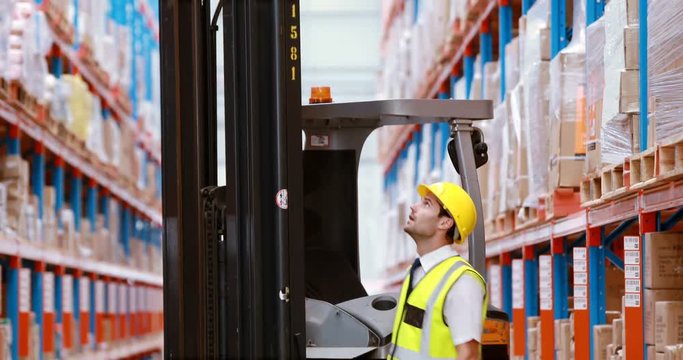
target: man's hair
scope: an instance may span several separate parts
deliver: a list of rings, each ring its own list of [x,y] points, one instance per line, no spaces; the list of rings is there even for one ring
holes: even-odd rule
[[[442,206],[439,214],[439,218],[440,217],[444,216],[452,219],[453,223],[452,227],[448,230],[446,234],[449,239],[453,242],[457,239],[459,239],[459,232],[457,232],[457,238],[456,235],[456,231],[457,227],[455,222],[450,213],[444,208]]]

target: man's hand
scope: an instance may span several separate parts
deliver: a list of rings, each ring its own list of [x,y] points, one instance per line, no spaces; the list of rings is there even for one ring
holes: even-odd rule
[[[476,340],[472,340],[467,343],[456,345],[456,350],[458,355],[457,360],[480,360],[480,344]]]

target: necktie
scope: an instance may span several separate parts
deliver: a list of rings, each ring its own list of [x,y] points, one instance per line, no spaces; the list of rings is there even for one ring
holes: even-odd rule
[[[409,280],[409,287],[407,291],[406,300],[408,296],[409,296],[413,289],[413,279],[415,270],[421,266],[420,259],[416,258],[412,265],[410,269]]]

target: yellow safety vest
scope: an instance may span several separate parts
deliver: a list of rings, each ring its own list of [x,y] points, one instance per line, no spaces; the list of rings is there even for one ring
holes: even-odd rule
[[[486,294],[482,311],[482,322],[486,318],[488,296],[484,279],[472,266],[459,256],[453,256],[443,261],[428,272],[424,277],[415,287],[406,301],[406,296],[410,280],[408,275],[403,284],[392,335],[392,347],[387,359],[409,360],[416,359],[452,359],[457,358],[457,352],[451,338],[449,328],[445,323],[443,316],[443,310],[447,293],[453,285],[464,273],[469,272],[480,282]],[[457,324],[457,319],[450,319],[451,324]]]

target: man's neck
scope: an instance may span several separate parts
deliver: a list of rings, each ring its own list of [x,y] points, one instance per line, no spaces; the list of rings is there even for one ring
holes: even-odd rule
[[[433,238],[431,239],[425,239],[421,241],[416,241],[417,251],[418,255],[421,257],[444,246],[449,245],[449,242],[444,238]]]

